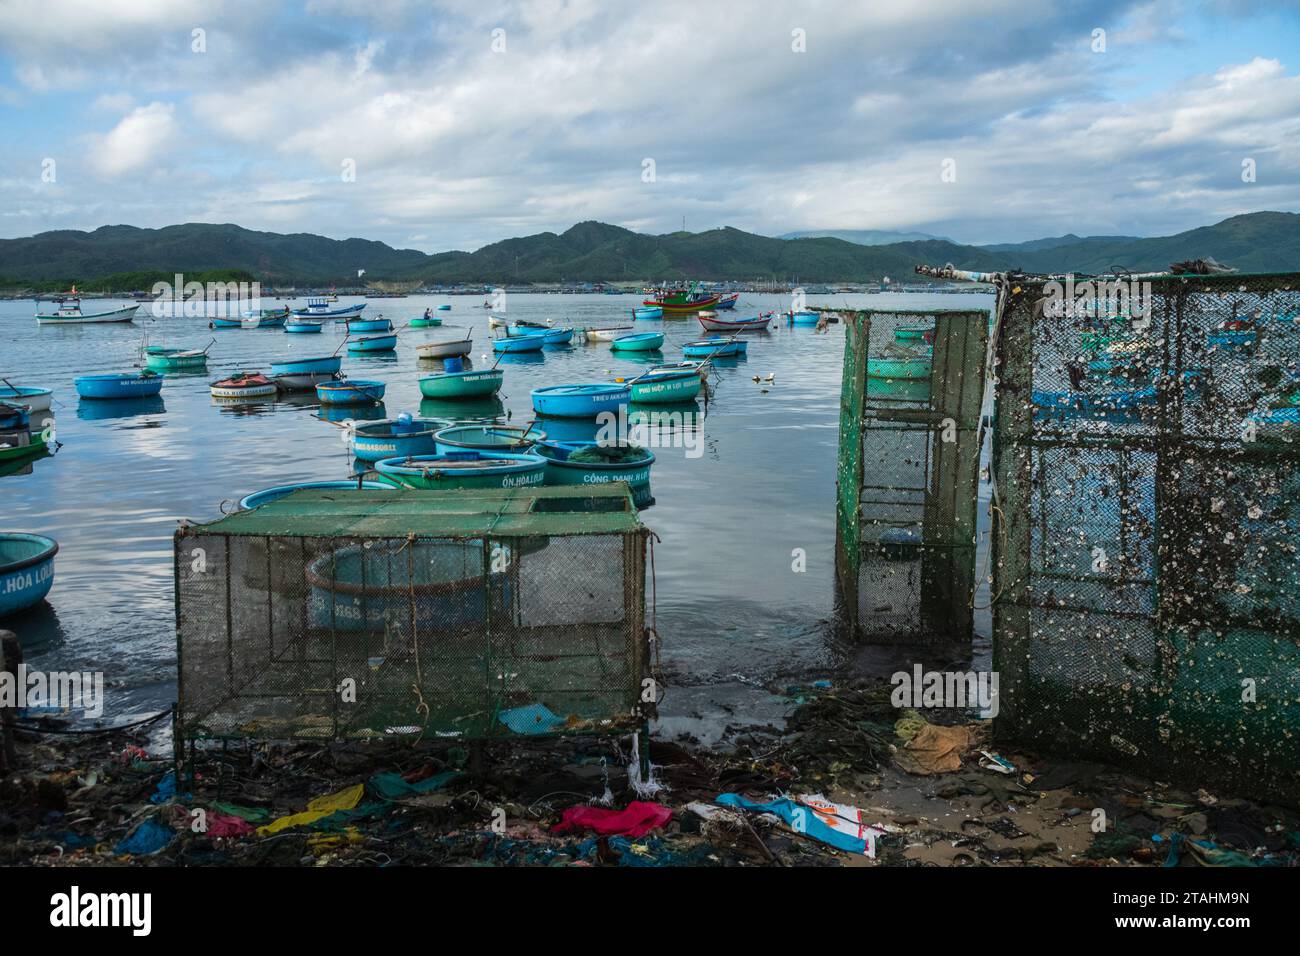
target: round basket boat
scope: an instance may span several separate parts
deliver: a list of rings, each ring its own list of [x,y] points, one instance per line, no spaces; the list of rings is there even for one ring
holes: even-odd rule
[[[547,434],[540,429],[488,423],[477,425],[455,425],[443,428],[436,433],[437,453],[444,454],[467,450],[490,452],[526,452],[537,442],[545,440]]]
[[[547,485],[584,485],[603,484],[615,481],[626,481],[630,486],[635,504],[640,506],[650,500],[650,470],[656,459],[653,453],[642,447],[628,443],[613,445],[593,442],[544,441],[535,445],[534,452],[547,461],[545,481]]]
[[[368,404],[381,401],[386,389],[386,384],[380,381],[352,379],[321,383],[316,386],[317,397],[322,404],[337,405]]]
[[[504,377],[504,369],[483,369],[454,372],[442,372],[421,376],[418,383],[422,395],[427,398],[440,399],[454,399],[479,398],[496,393],[501,388]]]
[[[274,381],[259,373],[238,373],[232,377],[213,383],[210,387],[210,392],[214,397],[227,399],[236,398],[250,398],[274,396],[278,390]]]
[[[395,418],[354,424],[351,430],[351,439],[354,456],[364,461],[374,462],[393,457],[406,457],[416,455],[433,454],[436,450],[435,433],[450,423],[444,419],[415,418],[406,413]]]
[[[620,384],[597,383],[558,385],[534,389],[531,394],[533,408],[539,414],[558,417],[595,418],[603,411],[617,411],[619,405],[628,403],[630,396],[629,386]]]
[[[542,485],[544,481],[546,459],[530,453],[513,454],[501,452],[458,451],[453,453],[417,456],[381,460],[375,466],[381,479],[397,487],[420,489],[509,488]]]
[[[494,609],[508,606],[508,580],[505,574],[484,575],[483,544],[446,540],[407,542],[377,542],[368,547],[350,545],[319,556],[306,567],[306,578],[310,589],[309,614],[311,626],[326,630],[387,632],[392,626],[414,624],[415,628],[442,631],[450,627],[477,627],[486,619],[490,600]]]
[[[358,482],[354,480],[328,480],[326,481],[311,481],[277,486],[265,489],[246,496],[240,500],[238,506],[240,510],[248,510],[279,499],[293,492],[304,489],[317,489],[354,490],[358,489]],[[360,484],[361,490],[391,490],[391,485],[375,481],[365,481]]]
[[[54,559],[59,545],[52,539],[37,534],[0,532],[0,619],[22,611],[43,600],[51,589],[54,577]]]

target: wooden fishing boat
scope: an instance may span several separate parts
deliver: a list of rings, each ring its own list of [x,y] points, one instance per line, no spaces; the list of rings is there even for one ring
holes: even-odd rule
[[[575,330],[571,328],[551,328],[544,326],[536,326],[530,323],[517,322],[514,326],[509,326],[505,329],[507,337],[516,338],[538,335],[542,336],[546,345],[560,345],[569,343],[574,335]]]
[[[516,353],[540,351],[546,343],[545,338],[545,333],[540,332],[528,335],[508,336],[504,338],[498,338],[493,341],[493,350],[500,353]]]
[[[157,371],[177,371],[206,369],[207,350],[168,348],[157,346],[150,346],[145,349],[145,362],[147,368]]]
[[[394,351],[397,344],[397,335],[393,334],[383,335],[366,336],[350,340],[347,345],[347,349],[350,353]]]
[[[74,383],[79,396],[84,399],[111,400],[145,397],[159,395],[163,384],[163,377],[150,370],[138,373],[103,374],[77,377]]]
[[[460,399],[479,398],[496,393],[501,388],[505,371],[498,369],[483,369],[484,370],[447,371],[421,376],[419,382],[420,393],[427,398],[438,399]]]
[[[376,481],[338,480],[310,481],[272,487],[246,496],[239,501],[238,506],[239,510],[248,510],[270,502],[302,489],[373,490],[391,490],[391,485]]]
[[[306,308],[292,309],[292,314],[299,317],[312,318],[333,318],[355,316],[362,312],[366,307],[366,302],[337,309],[331,309],[328,302],[322,298],[316,299],[309,299]]]
[[[27,406],[0,401],[0,431],[9,431],[29,428],[30,412]]]
[[[35,316],[38,324],[59,325],[131,322],[140,306],[139,304],[93,313],[85,313],[81,308],[80,299],[76,297],[67,297],[62,300],[57,310],[52,313],[37,312]]]
[[[239,328],[243,328],[243,319],[236,317],[215,316],[210,319],[209,324],[209,329],[218,329]]]
[[[715,316],[711,317],[699,316],[699,320],[703,328],[707,331],[717,331],[734,333],[741,332],[753,332],[764,331],[768,328],[773,316],[772,311],[751,319],[733,320],[720,319]]]
[[[282,309],[259,309],[247,310],[242,313],[239,323],[239,327],[245,329],[276,328],[284,327],[290,315],[288,308]],[[213,327],[218,327],[216,323],[223,320],[215,316],[209,324]],[[227,327],[223,325],[219,327]]]
[[[711,363],[704,361],[680,361],[682,362],[657,364],[650,367],[642,374],[647,376],[660,375],[671,375],[681,372],[691,371],[697,374],[703,379],[707,380]]]
[[[695,358],[725,357],[746,354],[748,342],[738,339],[728,339],[720,337],[713,337],[687,343],[682,347],[684,358]]]
[[[0,533],[0,619],[30,608],[45,599],[51,589],[54,579],[54,558],[60,547],[52,538],[34,534],[14,532]]]
[[[276,376],[294,375],[316,373],[337,373],[341,370],[342,358],[338,356],[325,356],[308,358],[288,359],[271,363],[271,375]]]
[[[50,455],[43,431],[14,431],[0,438],[0,465],[20,468],[23,464]]]
[[[213,397],[225,399],[241,399],[274,396],[277,392],[277,384],[262,373],[246,373],[240,372],[230,377],[211,384],[210,391]]]
[[[656,333],[636,333],[620,336],[611,342],[611,346],[614,350],[631,351],[651,351],[659,349],[663,344],[665,337],[664,333],[654,332]]]
[[[469,355],[472,350],[472,337],[458,340],[424,343],[416,346],[417,357],[421,359],[438,359]]]
[[[52,398],[52,389],[28,386],[15,386],[7,384],[0,386],[0,400],[25,405],[30,412],[49,411]]]
[[[387,481],[396,487],[423,489],[506,488],[542,485],[544,480],[547,459],[530,453],[482,452],[467,450],[454,453],[391,458],[378,461],[375,466],[381,480]]]
[[[607,342],[611,342],[616,339],[631,332],[633,327],[629,326],[625,327],[620,327],[597,329],[587,329],[583,330],[585,339],[589,341]]]
[[[654,297],[643,300],[643,306],[661,308],[665,314],[689,314],[712,308],[720,301],[719,295],[709,295],[696,292],[692,290],[660,290]]]
[[[627,385],[607,383],[592,384],[565,384],[534,389],[531,393],[532,407],[539,414],[563,418],[595,418],[601,411],[616,411],[619,405],[629,402],[630,390]]]
[[[469,450],[484,452],[526,452],[536,443],[546,439],[546,432],[536,427],[503,425],[492,423],[474,425],[454,425],[442,428],[435,436],[437,446],[436,451],[440,454]]]
[[[381,316],[371,318],[346,320],[345,324],[347,333],[392,332],[394,327],[391,321]]]
[[[631,400],[640,403],[656,403],[692,401],[698,394],[702,386],[702,380],[697,368],[674,371],[665,370],[645,374],[629,382]]]
[[[434,433],[450,424],[445,420],[417,418],[405,413],[393,419],[354,423],[349,432],[354,456],[364,461],[373,462],[388,458],[432,454],[438,449]]]
[[[727,295],[722,295],[714,307],[715,310],[734,310],[740,293],[732,293]]]
[[[654,454],[639,446],[628,443],[613,444],[590,442],[544,441],[534,446],[533,453],[543,458],[546,462],[545,483],[549,485],[588,485],[622,481],[627,482],[633,495],[634,503],[639,507],[649,502],[650,468],[656,460]]]
[[[634,320],[650,320],[662,318],[663,314],[663,309],[659,306],[634,308],[632,311]]]
[[[304,334],[310,334],[321,333],[323,326],[323,322],[310,320],[296,319],[285,321],[284,328],[285,333]]]
[[[383,398],[386,387],[385,382],[365,380],[349,379],[322,383],[316,386],[317,395],[322,404],[341,405],[378,403]]]

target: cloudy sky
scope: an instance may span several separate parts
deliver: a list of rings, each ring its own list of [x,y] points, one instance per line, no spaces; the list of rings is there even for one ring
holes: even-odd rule
[[[120,223],[156,227],[185,221],[234,222],[255,229],[370,238],[426,251],[464,249],[596,218],[650,233],[732,226],[765,234],[825,228],[916,229],[968,242],[1015,241],[1062,233],[1164,235],[1257,209],[1300,211],[1300,2],[941,0],[535,0],[304,0],[0,0],[0,238]]]

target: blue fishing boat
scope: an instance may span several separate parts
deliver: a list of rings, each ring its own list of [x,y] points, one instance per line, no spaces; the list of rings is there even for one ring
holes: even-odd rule
[[[502,451],[511,452],[526,452],[537,442],[544,440],[547,436],[546,432],[536,427],[503,425],[491,423],[473,425],[455,425],[443,428],[436,433],[437,453],[444,454],[466,450],[490,452]]]
[[[637,307],[632,310],[633,314],[634,320],[647,320],[660,319],[663,315],[663,311],[662,307],[656,306],[650,307]]]
[[[80,398],[103,400],[138,398],[159,395],[164,379],[157,373],[147,370],[140,373],[128,373],[82,376],[75,379],[75,386]]]
[[[731,293],[720,297],[717,303],[713,307],[714,310],[734,310],[738,300],[740,293]]]
[[[535,486],[543,483],[546,465],[546,459],[530,453],[514,453],[465,450],[444,454],[426,455],[380,460],[375,466],[381,478],[397,487],[421,489],[505,488]]]
[[[718,337],[714,337],[687,343],[682,347],[684,358],[718,358],[739,355],[747,353],[747,341],[743,340]]]
[[[14,430],[25,429],[29,426],[30,418],[30,412],[26,406],[0,401],[0,430]]]
[[[593,418],[603,411],[616,411],[619,405],[628,403],[631,389],[626,384],[594,383],[590,384],[565,384],[534,389],[531,393],[533,409],[540,414],[563,418]]]
[[[346,329],[349,334],[356,332],[392,332],[394,327],[391,321],[381,316],[367,319],[352,319],[346,321]]]
[[[309,299],[306,307],[292,310],[292,315],[309,318],[332,318],[354,316],[363,311],[366,306],[365,302],[339,309],[330,309],[327,299],[319,298],[317,299]]]
[[[532,334],[512,336],[493,340],[493,350],[502,353],[511,353],[534,352],[540,351],[546,343],[546,332],[538,332]]]
[[[341,370],[342,358],[338,356],[317,357],[285,360],[271,363],[271,372],[273,376],[310,374],[313,373],[337,373]]]
[[[52,389],[39,387],[2,385],[0,389],[0,401],[24,405],[32,412],[45,411],[50,409],[52,398]]]
[[[213,317],[209,322],[209,328],[214,329],[239,328],[243,328],[243,319],[238,317],[230,317]]]
[[[559,345],[568,344],[574,336],[575,328],[549,328],[518,323],[516,325],[507,327],[505,332],[509,338],[518,338],[539,335],[543,338],[545,345]]]
[[[819,314],[815,312],[805,311],[792,311],[785,313],[785,318],[790,325],[797,326],[815,326],[820,318]]]
[[[53,539],[35,534],[7,532],[0,534],[0,619],[31,607],[44,599],[51,589],[54,578],[54,558],[58,551],[58,544]]]
[[[309,481],[272,487],[246,496],[239,501],[239,509],[248,510],[281,498],[293,492],[303,489],[322,489],[355,490],[360,486],[361,490],[391,490],[391,485],[375,481],[339,480]]]
[[[367,352],[383,352],[395,350],[397,343],[397,334],[366,336],[348,341],[347,350],[352,353]]]
[[[351,379],[321,383],[316,386],[317,397],[324,404],[338,405],[365,404],[382,400],[386,387],[385,382]]]
[[[395,418],[354,424],[351,430],[352,449],[355,457],[364,461],[373,462],[388,458],[432,454],[437,451],[436,432],[449,424],[446,420],[417,418],[406,412]]]
[[[635,503],[639,507],[649,503],[650,470],[656,459],[653,453],[639,446],[628,443],[616,444],[574,441],[546,441],[537,443],[533,452],[546,460],[545,483],[549,485],[579,485],[586,486],[617,481],[627,481]]]
[[[285,333],[306,334],[312,334],[322,332],[323,323],[319,321],[307,321],[297,319],[285,322],[284,329]]]
[[[650,351],[658,349],[662,346],[665,338],[664,333],[635,333],[618,337],[611,342],[611,348],[615,350],[630,351]]]
[[[450,311],[452,307],[450,304],[442,304],[437,307],[439,311]]]

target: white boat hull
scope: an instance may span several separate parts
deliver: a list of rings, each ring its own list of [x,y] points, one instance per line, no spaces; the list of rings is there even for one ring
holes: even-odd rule
[[[585,330],[585,335],[588,340],[601,341],[611,341],[624,335],[631,334],[633,330],[629,327],[615,329]]]
[[[37,313],[36,317],[38,324],[45,325],[85,324],[128,322],[133,320],[134,315],[140,306],[134,305],[120,309],[100,313],[84,314],[69,314],[65,315]]]
[[[464,356],[470,354],[472,350],[472,340],[466,340],[429,343],[418,345],[416,349],[419,358],[431,359],[460,356]]]

